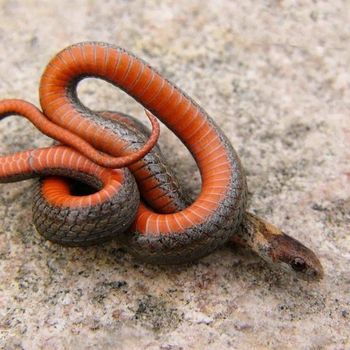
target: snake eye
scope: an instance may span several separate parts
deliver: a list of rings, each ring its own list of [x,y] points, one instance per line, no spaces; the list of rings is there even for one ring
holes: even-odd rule
[[[302,272],[306,270],[307,266],[305,262],[302,258],[296,257],[298,258],[294,258],[291,262],[291,265],[294,271],[298,272]]]

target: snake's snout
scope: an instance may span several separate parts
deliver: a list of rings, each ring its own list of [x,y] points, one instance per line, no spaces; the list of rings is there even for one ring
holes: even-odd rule
[[[300,278],[304,280],[311,281],[318,281],[322,279],[324,275],[323,267],[317,258],[315,256],[312,262],[305,261],[303,258],[297,257],[295,257],[295,258],[291,260],[290,265],[291,268],[296,275]]]
[[[279,262],[284,268],[286,270],[293,273],[298,278],[309,281],[318,281],[322,279],[324,275],[323,268],[315,253],[295,239],[283,233],[274,237],[275,242],[272,241],[272,258],[275,262]]]

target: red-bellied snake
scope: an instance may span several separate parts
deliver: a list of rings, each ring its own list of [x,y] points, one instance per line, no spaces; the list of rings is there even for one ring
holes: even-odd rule
[[[156,263],[180,263],[200,258],[231,239],[248,246],[268,261],[289,271],[304,279],[320,279],[323,274],[322,266],[313,252],[272,225],[246,211],[246,179],[239,159],[227,138],[206,112],[181,90],[140,59],[120,48],[103,43],[87,42],[67,47],[51,60],[43,74],[40,85],[40,100],[42,111],[22,100],[4,100],[0,102],[0,118],[13,114],[19,114],[29,119],[43,132],[59,141],[61,145],[21,152],[8,156],[0,156],[0,182],[16,181],[36,176],[42,177],[34,193],[33,216],[34,224],[41,234],[52,241],[67,245],[90,245],[115,237],[124,244],[132,254],[145,261]],[[153,126],[152,135],[134,119],[119,113],[91,111],[79,101],[76,90],[77,85],[84,77],[96,77],[107,81],[123,90],[144,106]],[[195,201],[189,203],[165,162],[157,146],[152,149],[158,138],[159,130],[154,115],[176,134],[189,150],[198,165],[202,181],[201,191]],[[78,193],[67,177],[83,182],[96,190],[89,193]]]

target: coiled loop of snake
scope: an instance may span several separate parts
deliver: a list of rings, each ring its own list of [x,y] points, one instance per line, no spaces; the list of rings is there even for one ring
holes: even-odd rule
[[[195,259],[207,254],[228,240],[240,223],[245,209],[246,185],[244,173],[238,157],[226,137],[202,108],[177,87],[165,79],[146,63],[120,48],[101,43],[87,42],[68,47],[51,60],[42,77],[40,85],[40,101],[44,115],[51,121],[51,134],[58,140],[65,130],[86,142],[79,150],[84,156],[65,146],[57,146],[44,150],[29,151],[16,158],[15,172],[6,178],[5,165],[2,170],[3,181],[38,175],[61,175],[77,178],[95,187],[99,192],[78,198],[73,195],[69,186],[62,178],[52,177],[44,179],[34,195],[34,222],[39,232],[49,239],[63,244],[78,245],[95,243],[113,236],[125,243],[133,254],[147,261],[161,263],[179,263]],[[101,78],[124,90],[173,131],[191,152],[200,170],[202,181],[201,191],[197,199],[186,208],[174,205],[173,188],[162,185],[159,179],[163,174],[151,172],[152,165],[146,158],[128,166],[136,179],[141,195],[153,209],[143,203],[137,204],[138,193],[132,177],[127,169],[117,170],[108,170],[96,164],[96,157],[90,156],[89,147],[116,157],[130,158],[130,141],[121,127],[82,105],[77,96],[76,89],[78,82],[85,77]],[[100,159],[98,163],[104,166],[114,166]],[[19,164],[22,156],[26,159],[24,164]],[[119,208],[121,214],[110,214]]]
[[[199,196],[190,206],[176,213],[159,214],[142,204],[139,207],[133,226],[132,232],[125,231],[119,235],[131,252],[145,260],[166,263],[182,262],[200,257],[227,241],[240,223],[245,207],[245,198],[246,184],[244,174],[238,157],[226,137],[202,108],[201,108],[178,88],[164,78],[144,62],[122,49],[101,43],[83,43],[69,47],[58,54],[48,65],[42,77],[40,88],[40,102],[44,113],[50,120],[63,127],[69,129],[92,144],[96,148],[112,155],[123,155],[123,145],[110,130],[98,127],[100,123],[96,115],[81,104],[77,98],[76,87],[81,79],[89,76],[101,78],[122,89],[140,103],[173,131],[190,151],[199,167],[202,179],[202,188]],[[157,209],[157,200],[163,205],[163,193],[159,190],[156,177],[151,178],[155,186],[148,187],[150,175],[138,174],[134,167],[134,173],[143,197],[152,198]]]

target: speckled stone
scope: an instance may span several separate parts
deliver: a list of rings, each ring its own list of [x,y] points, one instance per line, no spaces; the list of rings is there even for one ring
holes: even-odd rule
[[[270,270],[260,259],[247,251],[229,246],[193,264],[174,267],[157,267],[137,262],[114,242],[91,248],[66,248],[47,242],[35,232],[31,222],[31,181],[0,186],[0,348],[10,349],[279,349],[350,349],[350,240],[349,236],[350,218],[350,4],[346,1],[253,1],[207,0],[124,1],[70,0],[38,1],[1,0],[0,6],[0,98],[23,98],[38,105],[38,85],[42,71],[51,57],[69,44],[85,40],[104,41],[119,45],[142,57],[195,98],[220,125],[240,154],[248,176],[251,208],[318,252],[326,272],[324,280],[317,284],[309,284]],[[103,82],[88,80],[79,85],[79,93],[84,103],[93,108],[118,110],[143,117],[143,109],[123,93]],[[18,116],[0,122],[0,153],[5,154],[27,148],[47,145],[51,142]],[[198,193],[199,175],[189,154],[169,132],[162,130],[163,151],[190,192]]]

